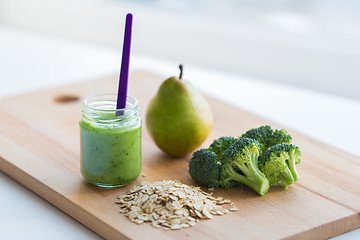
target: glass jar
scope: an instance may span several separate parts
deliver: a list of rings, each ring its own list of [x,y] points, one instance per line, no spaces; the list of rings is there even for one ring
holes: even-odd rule
[[[82,118],[79,123],[81,135],[81,174],[87,181],[101,187],[114,187],[123,186],[135,180],[139,175],[141,171],[141,130],[142,122],[139,113],[138,101],[134,97],[128,96],[125,109],[116,109],[117,94],[102,94],[87,97],[83,103]]]

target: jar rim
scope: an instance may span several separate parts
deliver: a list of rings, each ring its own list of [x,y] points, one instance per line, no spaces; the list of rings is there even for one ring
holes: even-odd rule
[[[123,111],[128,110],[132,111],[136,109],[138,106],[138,102],[136,98],[129,95],[127,95],[126,102],[128,102],[128,101],[132,104],[128,107],[123,108],[107,109],[102,109],[97,107],[93,107],[89,104],[92,99],[102,97],[100,96],[106,97],[104,96],[112,97],[114,98],[114,102],[116,102],[117,96],[117,94],[111,93],[103,93],[101,94],[97,94],[91,95],[85,98],[83,102],[83,104],[85,107],[90,109],[93,110],[101,112],[108,112]]]

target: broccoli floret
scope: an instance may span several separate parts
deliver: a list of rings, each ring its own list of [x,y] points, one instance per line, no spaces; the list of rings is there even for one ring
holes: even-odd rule
[[[271,186],[282,186],[286,189],[290,185],[298,180],[298,176],[295,165],[300,164],[300,159],[301,153],[298,147],[292,144],[278,144],[273,146],[260,156],[259,165],[260,170],[263,172],[270,182]]]
[[[223,136],[213,141],[213,142],[210,146],[211,151],[215,152],[216,153],[218,157],[218,161],[220,161],[221,156],[226,149],[238,140],[237,138],[229,136]]]
[[[209,149],[201,149],[194,152],[192,157],[189,163],[189,173],[193,180],[197,183],[204,186],[211,188],[219,186],[219,171],[220,163],[216,160],[218,159],[217,154]]]
[[[288,134],[286,130],[283,129],[274,131],[269,125],[265,125],[267,126],[263,126],[251,129],[240,136],[242,137],[246,137],[254,139],[258,141],[261,149],[260,150],[260,154],[264,153],[264,152],[272,146],[277,144],[286,143],[291,143],[292,137]]]
[[[258,128],[253,128],[241,135],[241,138],[245,137],[257,140],[259,144],[260,148],[260,153],[266,150],[270,143],[269,144],[269,139],[272,137],[273,131],[271,127],[267,125],[266,126],[256,127]]]
[[[221,158],[220,175],[220,185],[225,188],[232,187],[238,183],[241,183],[246,185],[254,190],[258,193],[263,196],[268,191],[270,186],[269,182],[263,173],[259,170],[258,165],[259,148],[259,144],[256,140],[248,138],[240,138],[239,140],[226,149]]]
[[[292,140],[292,138],[290,134],[285,130],[283,129],[279,129],[281,130],[275,129],[270,140],[270,145],[267,147],[269,148],[274,145],[279,144],[285,143],[290,144]]]

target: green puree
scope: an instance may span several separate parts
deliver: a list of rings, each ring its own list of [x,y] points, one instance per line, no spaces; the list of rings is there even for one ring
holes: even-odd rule
[[[99,186],[120,186],[125,185],[135,180],[139,175],[141,171],[141,125],[128,127],[119,127],[108,125],[102,125],[92,124],[81,119],[80,124],[81,130],[81,173],[86,180]]]

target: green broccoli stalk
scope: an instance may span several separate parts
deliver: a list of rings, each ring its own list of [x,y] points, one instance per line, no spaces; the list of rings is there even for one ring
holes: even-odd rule
[[[260,154],[264,153],[264,152],[272,146],[277,144],[284,143],[291,143],[292,137],[288,134],[286,130],[283,129],[274,131],[269,125],[265,125],[267,126],[256,127],[258,128],[252,128],[240,136],[242,137],[246,137],[254,139],[258,141],[260,146]]]
[[[244,184],[251,188],[261,195],[264,196],[269,189],[270,185],[269,182],[263,173],[259,170],[258,165],[259,148],[259,144],[256,140],[248,138],[240,138],[239,140],[226,149],[221,158],[220,175],[220,186],[227,188],[232,187],[237,184],[240,183]]]
[[[194,182],[207,187],[211,188],[219,186],[219,172],[220,162],[217,161],[218,158],[216,153],[215,153],[209,149],[201,149],[194,152],[192,157],[189,162],[189,173]]]
[[[298,180],[298,175],[295,166],[300,163],[300,159],[301,153],[298,147],[292,144],[278,144],[273,146],[260,156],[259,165],[260,170],[262,171],[269,180],[272,186],[282,186],[286,189],[290,185]]]
[[[229,136],[223,136],[213,141],[213,143],[209,146],[210,150],[216,153],[218,157],[218,161],[220,161],[221,156],[226,149],[238,140],[237,138]]]

